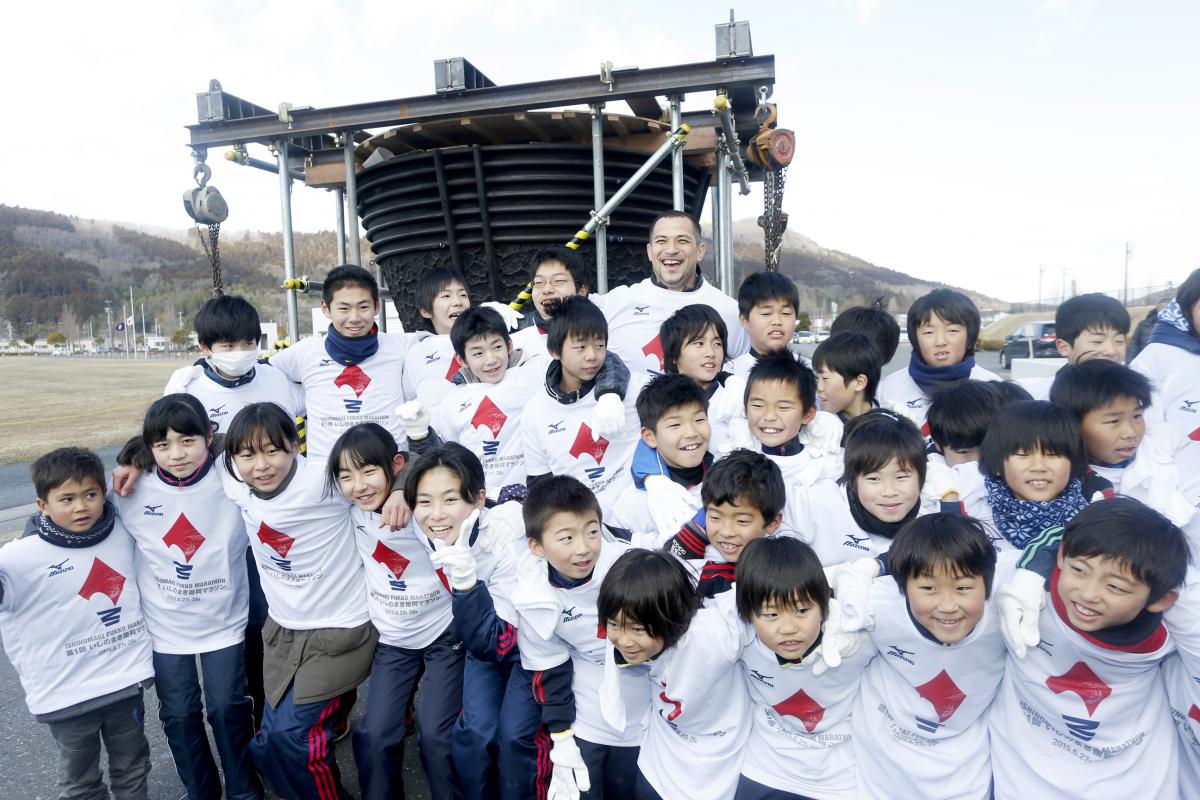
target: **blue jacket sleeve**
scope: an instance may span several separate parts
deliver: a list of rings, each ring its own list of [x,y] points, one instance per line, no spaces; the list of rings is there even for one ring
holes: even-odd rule
[[[576,716],[575,699],[573,689],[573,662],[568,658],[565,662],[548,670],[532,672],[532,690],[534,699],[541,708],[542,721],[551,733],[559,733],[572,727]]]
[[[519,652],[517,646],[517,629],[497,615],[492,597],[486,585],[479,580],[469,591],[452,590],[452,610],[457,630],[469,652],[478,659],[489,662],[510,662],[519,663]]]

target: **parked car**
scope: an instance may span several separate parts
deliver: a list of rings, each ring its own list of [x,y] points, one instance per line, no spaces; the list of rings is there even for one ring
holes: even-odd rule
[[[1037,321],[1024,324],[1015,332],[1005,338],[1005,342],[1000,354],[1000,363],[1004,369],[1010,368],[1013,358],[1037,358],[1060,357],[1055,345],[1056,337],[1055,321]]]
[[[812,332],[807,330],[801,330],[795,332],[792,338],[792,343],[796,344],[815,343],[816,338]]]
[[[828,339],[831,333],[827,330],[821,330],[816,333],[815,340],[818,343],[822,342]]]

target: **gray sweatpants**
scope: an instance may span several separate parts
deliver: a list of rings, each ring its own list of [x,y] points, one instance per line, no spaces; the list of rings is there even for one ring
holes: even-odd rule
[[[147,800],[147,777],[150,770],[149,745],[144,733],[144,709],[142,691],[136,695],[113,702],[76,717],[47,723],[59,747],[58,784],[60,800],[105,800],[110,796],[100,770],[101,740],[108,754],[109,778],[113,795],[119,800]]]

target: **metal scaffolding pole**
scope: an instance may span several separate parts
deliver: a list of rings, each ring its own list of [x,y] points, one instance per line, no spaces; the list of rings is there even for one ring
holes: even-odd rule
[[[710,233],[712,238],[712,250],[714,267],[712,277],[718,288],[728,293],[728,288],[724,283],[721,250],[721,194],[719,190],[720,178],[724,171],[723,151],[718,149],[716,154],[718,169],[718,183],[710,189],[708,194],[711,213]]]
[[[732,108],[726,95],[716,95],[713,112],[718,118],[723,140],[722,144],[726,150],[730,161],[729,168],[739,181],[740,194],[746,195],[750,194],[749,175],[740,151],[740,141],[736,133],[732,113]]]
[[[355,165],[355,147],[354,138],[352,132],[347,132],[344,137],[345,192],[349,223],[346,227],[348,263],[361,266],[361,258],[359,238],[359,225],[357,197],[357,179]]]
[[[597,213],[604,207],[606,200],[604,169],[604,154],[602,105],[592,105],[592,138],[594,205]],[[599,230],[594,240],[596,257],[597,291],[602,294],[608,292],[607,261],[607,249],[606,224],[602,221],[598,226]]]
[[[337,248],[337,259],[338,265],[346,264],[345,213],[345,194],[344,189],[339,189],[334,190],[334,195],[336,203],[336,226]]]
[[[684,211],[683,153],[681,149],[675,149],[672,154],[672,192],[673,210],[678,211]],[[670,124],[673,131],[681,126],[681,99],[679,95],[669,97],[670,115]]]
[[[291,179],[288,167],[288,140],[279,140],[276,145],[276,152],[279,170],[280,197],[282,218],[282,237],[284,256],[285,280],[290,282],[295,276],[295,268],[291,205]],[[291,343],[295,344],[299,340],[298,327],[298,307],[296,289],[287,289],[288,337]]]
[[[721,289],[731,296],[735,291],[733,275],[732,220],[732,199],[730,167],[728,154],[722,152],[718,161],[718,193],[720,197],[720,228],[719,249],[721,276]]]

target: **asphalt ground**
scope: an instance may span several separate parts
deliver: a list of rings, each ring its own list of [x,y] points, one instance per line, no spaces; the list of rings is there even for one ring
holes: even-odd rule
[[[0,659],[0,749],[6,755],[0,762],[0,798],[21,798],[25,800],[51,800],[56,797],[56,746],[46,726],[36,722],[28,712],[19,680],[6,656]],[[26,464],[0,465],[0,545],[15,537],[32,511],[34,495]],[[152,763],[149,795],[152,800],[175,800],[183,795],[158,718],[158,705],[154,690],[146,694],[146,734],[150,743]],[[405,778],[407,796],[413,800],[426,800],[429,796],[417,754],[416,736],[409,736],[406,749]],[[338,761],[343,771],[343,784],[357,798],[357,776],[348,737],[337,746]],[[978,364],[1003,377],[1008,377],[1008,370],[1000,369],[998,354],[987,352],[976,355]],[[895,357],[884,369],[884,375],[908,365],[911,349],[903,342]],[[351,715],[352,725],[362,713],[363,701],[369,689],[369,681],[359,692],[359,701]],[[114,447],[99,452],[110,467],[118,450]],[[811,356],[816,344],[794,346],[803,355]]]

